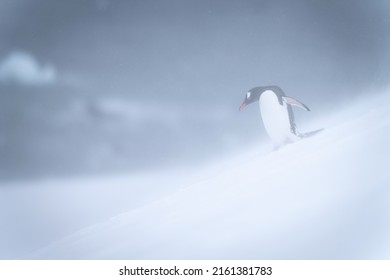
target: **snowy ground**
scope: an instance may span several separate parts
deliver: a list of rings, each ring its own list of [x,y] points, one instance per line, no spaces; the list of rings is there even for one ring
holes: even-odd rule
[[[390,259],[390,94],[353,101],[348,107],[336,109],[303,127],[302,132],[324,126],[324,131],[315,136],[287,146],[271,153],[269,143],[250,149],[241,156],[237,156],[196,169],[167,170],[152,174],[142,174],[101,178],[88,178],[59,181],[58,180],[30,183],[16,183],[0,186],[0,258],[77,259],[381,259]]]

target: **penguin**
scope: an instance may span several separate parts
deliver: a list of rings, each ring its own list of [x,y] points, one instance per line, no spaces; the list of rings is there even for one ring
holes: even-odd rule
[[[296,106],[307,111],[311,111],[306,105],[294,98],[286,96],[281,88],[273,85],[274,86],[255,87],[249,90],[246,94],[244,101],[239,108],[240,112],[249,104],[259,101],[259,103],[263,124],[266,131],[273,143],[275,151],[282,146],[298,141],[299,139],[312,136],[323,129],[320,129],[310,132],[302,134],[297,131],[293,111],[291,106]]]

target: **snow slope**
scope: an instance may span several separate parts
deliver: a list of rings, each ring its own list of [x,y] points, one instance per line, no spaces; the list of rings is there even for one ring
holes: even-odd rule
[[[142,203],[130,203],[132,190],[121,188],[116,194],[122,194],[120,214],[83,228],[57,240],[50,240],[41,249],[14,257],[46,259],[383,259],[390,259],[390,94],[357,100],[352,104],[306,125],[307,130],[324,126],[325,130],[315,136],[284,147],[278,151],[261,153],[259,147],[237,161],[233,158],[220,169],[204,168],[214,172],[208,172],[186,184],[177,181],[168,188],[169,180],[178,177],[186,178],[192,171],[180,171],[170,177],[145,176],[153,186],[147,190],[158,191],[154,195],[142,194]],[[69,182],[73,190],[87,182]],[[104,208],[103,198],[93,198],[101,201],[94,206],[97,212],[100,204]],[[129,200],[129,207],[125,207],[126,195]],[[92,178],[88,185],[98,184]],[[126,180],[120,180],[121,184],[126,185]],[[166,187],[170,191],[160,191]],[[110,209],[116,204],[113,200]]]

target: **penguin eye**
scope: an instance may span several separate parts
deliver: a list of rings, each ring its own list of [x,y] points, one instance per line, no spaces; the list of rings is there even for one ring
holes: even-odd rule
[[[246,98],[249,99],[251,95],[251,92],[247,92]]]

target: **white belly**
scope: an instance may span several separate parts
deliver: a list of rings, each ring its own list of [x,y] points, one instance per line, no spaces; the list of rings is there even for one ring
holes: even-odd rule
[[[271,90],[267,90],[261,94],[259,102],[261,114],[264,126],[267,133],[272,140],[276,148],[285,144],[293,142],[299,139],[296,135],[291,132],[291,128],[287,106],[283,101],[283,105],[280,104],[276,95]]]

